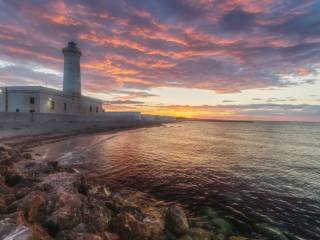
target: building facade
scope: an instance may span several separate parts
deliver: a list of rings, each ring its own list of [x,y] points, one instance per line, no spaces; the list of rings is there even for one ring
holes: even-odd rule
[[[81,53],[74,42],[69,42],[67,47],[63,49],[64,59],[64,68],[63,91],[37,86],[0,87],[0,112],[32,112],[45,113],[68,114],[99,114],[103,112],[102,101],[97,99],[92,98],[81,95],[81,84],[80,61]]]

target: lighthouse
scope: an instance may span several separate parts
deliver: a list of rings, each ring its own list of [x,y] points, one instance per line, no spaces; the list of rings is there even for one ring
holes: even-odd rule
[[[76,43],[71,41],[72,42],[69,42],[67,47],[63,48],[62,53],[63,51],[64,57],[64,67],[63,86],[63,91],[66,93],[80,96],[81,94],[81,83],[80,62],[81,52],[77,47]]]
[[[33,113],[55,114],[84,115],[95,115],[103,113],[102,102],[101,100],[86,96],[81,95],[81,83],[80,60],[82,54],[76,43],[71,41],[62,50],[64,57],[63,91],[41,86],[12,86],[0,87],[0,112]],[[25,114],[20,116],[24,118]]]

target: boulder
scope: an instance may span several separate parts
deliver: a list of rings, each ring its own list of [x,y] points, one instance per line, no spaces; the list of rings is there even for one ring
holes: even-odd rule
[[[81,212],[82,206],[82,196],[78,193],[70,193],[62,191],[61,191],[57,194],[57,198],[53,204],[52,209],[53,207],[52,212],[48,220],[52,225],[56,225],[58,229],[71,229],[79,224],[82,220],[82,216]]]
[[[15,202],[8,207],[12,211],[21,211],[24,213],[25,219],[29,222],[34,222],[40,219],[43,214],[43,209],[46,203],[46,197],[44,193],[39,191],[35,191],[28,194],[23,198]]]
[[[81,179],[79,175],[77,174],[65,172],[59,172],[57,173],[53,173],[46,176],[41,180],[43,180],[40,185],[40,187],[42,186],[46,188],[50,188],[51,191],[58,192],[78,193],[79,186],[81,185]]]
[[[9,186],[10,187],[16,186],[18,184],[23,180],[23,175],[15,170],[14,168],[10,167],[6,169],[3,175],[4,175],[5,180],[5,184]]]
[[[232,235],[234,231],[234,227],[226,220],[222,218],[219,217],[211,219],[213,220],[210,222],[217,227],[218,232],[222,234],[223,235],[228,236]]]
[[[97,200],[92,198],[85,202],[83,209],[82,207],[82,211],[83,223],[87,224],[89,232],[102,232],[108,229],[109,224],[114,213],[106,207],[105,206],[103,201],[101,201]]]
[[[170,232],[177,236],[181,236],[181,235],[185,234],[189,227],[188,220],[185,213],[182,208],[177,205],[172,205],[168,207],[166,214],[166,220],[165,218],[166,224],[166,229]]]
[[[288,240],[288,239],[283,232],[282,232],[278,229],[274,227],[269,225],[266,223],[259,223],[255,225],[257,232],[258,232],[270,238],[278,240]]]
[[[248,238],[241,236],[232,236],[227,240],[248,240]]]
[[[116,233],[104,232],[103,235],[104,239],[109,240],[120,240],[119,235],[115,234]]]
[[[153,208],[152,207],[148,208],[142,208],[142,209],[131,207],[126,207],[117,215],[113,218],[111,225],[113,231],[119,234],[121,239],[161,239],[164,235],[164,221],[160,212]]]
[[[29,153],[24,153],[23,156],[23,158],[28,160],[32,159],[32,155]]]
[[[190,228],[188,231],[188,235],[191,236],[192,239],[197,240],[210,240],[214,238],[213,234],[201,228]]]
[[[5,144],[1,143],[0,144],[0,153],[3,152],[13,153],[12,152],[12,148],[9,146]]]
[[[46,162],[38,160],[23,160],[16,163],[14,163],[14,167],[18,173],[22,176],[27,179],[36,179],[47,175],[53,172],[54,171],[53,167],[47,164]]]
[[[31,226],[23,224],[17,224],[15,220],[11,218],[6,218],[0,221],[0,239],[7,240],[38,240],[50,240],[51,238],[40,226],[36,225]]]
[[[12,148],[4,144],[1,144],[0,142],[0,162],[3,163],[11,159],[13,153]]]

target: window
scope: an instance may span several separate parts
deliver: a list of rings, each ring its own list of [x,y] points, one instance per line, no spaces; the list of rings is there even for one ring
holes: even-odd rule
[[[92,112],[92,106],[90,106],[90,112]]]
[[[35,104],[35,98],[34,97],[30,97],[30,104]]]
[[[55,109],[55,102],[51,100],[50,103],[50,109],[53,110]]]
[[[96,108],[96,113],[100,112],[99,111],[99,108],[97,106]]]
[[[34,113],[35,111],[36,110],[32,109],[31,108],[30,113]]]
[[[16,109],[16,112],[20,112],[20,109]]]
[[[64,103],[64,110],[66,113],[67,109],[67,103]]]

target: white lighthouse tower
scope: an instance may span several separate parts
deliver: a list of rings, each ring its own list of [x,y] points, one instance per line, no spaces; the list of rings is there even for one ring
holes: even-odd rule
[[[80,66],[80,62],[81,52],[78,48],[76,44],[77,43],[70,41],[72,42],[69,42],[67,47],[63,48],[62,53],[63,51],[64,57],[64,67],[63,88],[64,93],[68,93],[76,95],[81,95],[81,81]]]

